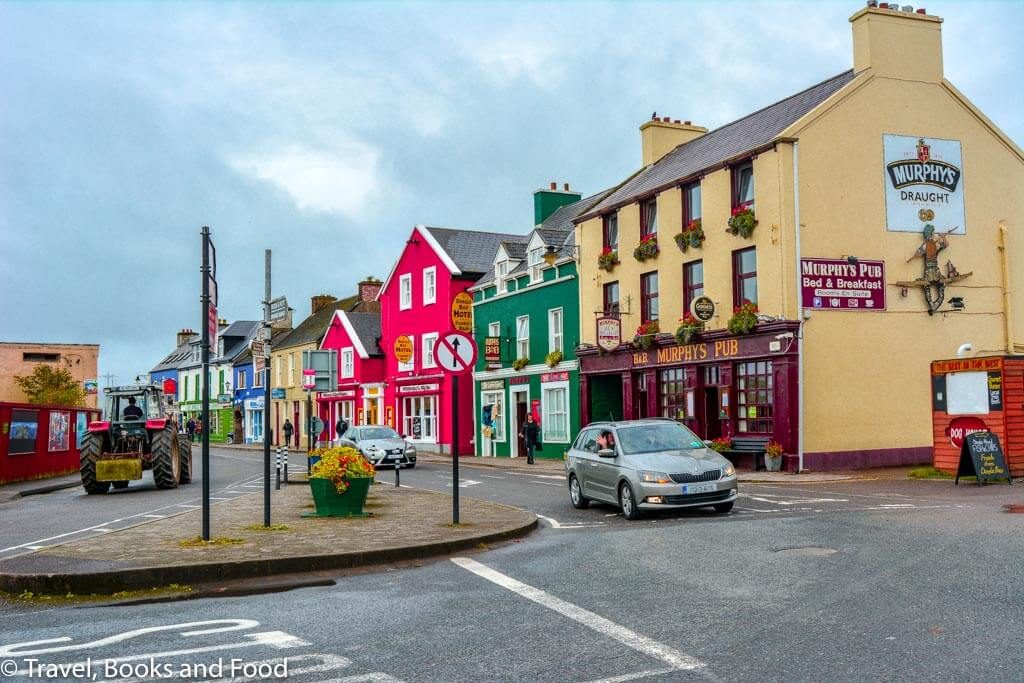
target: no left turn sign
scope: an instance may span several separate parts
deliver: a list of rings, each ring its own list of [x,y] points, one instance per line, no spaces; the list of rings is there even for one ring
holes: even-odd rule
[[[458,333],[449,333],[439,339],[434,350],[435,359],[440,366],[450,373],[462,374],[471,371],[476,361],[476,345],[469,336]]]

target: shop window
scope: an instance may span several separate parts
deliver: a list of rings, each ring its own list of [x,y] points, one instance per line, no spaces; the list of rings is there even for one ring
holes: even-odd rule
[[[431,266],[423,271],[423,305],[436,303],[436,266]]]
[[[702,217],[700,182],[693,182],[682,187],[683,211],[683,228],[692,221]]]
[[[750,434],[771,434],[773,430],[773,381],[771,361],[736,363],[736,383],[737,423],[738,432]]]
[[[685,386],[684,372],[683,368],[674,368],[660,371],[658,379],[659,405],[659,413],[661,417],[679,420],[693,418],[695,409],[695,398],[692,390],[687,390]]]
[[[619,285],[617,281],[608,283],[603,286],[603,312],[607,315],[618,315],[620,310]]]
[[[544,386],[542,390],[542,426],[543,432],[542,441],[567,443],[569,439],[568,410],[568,385],[564,384],[560,386]]]
[[[529,316],[521,316],[516,318],[517,342],[517,358],[529,358],[529,349],[530,321]]]
[[[341,353],[341,374],[342,378],[352,378],[354,375],[354,350],[351,348],[344,348]]]
[[[489,409],[489,416],[493,433],[491,439],[494,441],[505,442],[504,407],[504,391],[490,391],[481,393],[481,406],[485,415]]]
[[[754,181],[752,160],[748,162],[732,167],[731,171],[732,189],[732,209],[745,208],[754,209]]]
[[[683,291],[684,297],[683,301],[684,313],[689,310],[690,303],[696,298],[704,295],[704,287],[703,266],[702,259],[684,264],[683,269]]]
[[[617,250],[619,241],[617,212],[603,216],[602,222],[603,238],[603,247],[606,249]]]
[[[421,396],[403,398],[403,433],[412,439],[434,442],[436,438],[437,415],[436,408],[436,396]]]
[[[641,321],[644,323],[651,321],[658,320],[659,316],[658,297],[658,273],[655,271],[641,275]]]
[[[640,234],[641,238],[657,233],[657,201],[656,196],[640,202],[641,223],[641,229]]]
[[[549,309],[548,314],[549,346],[549,352],[559,351],[563,351],[563,308]]]
[[[412,274],[405,274],[400,276],[400,310],[406,310],[412,307]]]
[[[757,305],[758,298],[757,291],[757,266],[756,251],[754,247],[733,251],[733,305],[737,308],[747,303]]]

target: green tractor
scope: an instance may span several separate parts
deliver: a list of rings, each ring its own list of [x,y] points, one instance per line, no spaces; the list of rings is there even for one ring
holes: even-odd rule
[[[191,444],[188,439],[179,433],[176,421],[169,416],[162,390],[156,385],[129,385],[105,389],[103,419],[89,423],[80,453],[80,470],[83,486],[88,494],[106,493],[112,485],[116,489],[126,488],[131,480],[141,480],[143,470],[152,469],[154,483],[158,489],[172,489],[191,482],[192,466]]]

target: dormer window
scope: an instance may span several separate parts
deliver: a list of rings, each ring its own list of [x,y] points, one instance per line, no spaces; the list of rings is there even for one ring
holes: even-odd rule
[[[739,208],[754,209],[754,186],[753,169],[752,160],[748,162],[732,167],[732,208],[735,209]]]
[[[544,250],[542,246],[534,249],[530,250],[528,257],[529,270],[531,283],[535,283],[540,282],[543,278],[542,269],[544,265],[543,254]]]
[[[657,201],[656,196],[648,199],[641,201],[641,238],[643,238],[657,233]]]
[[[507,260],[502,260],[495,263],[495,278],[497,293],[501,294],[506,292],[506,286],[509,264]]]

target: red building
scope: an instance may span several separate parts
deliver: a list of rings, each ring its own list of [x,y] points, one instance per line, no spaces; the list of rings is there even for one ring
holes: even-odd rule
[[[82,407],[54,406],[18,403],[0,402],[0,484],[25,480],[38,479],[72,473],[79,471],[79,447],[89,422],[100,418],[100,411]]]
[[[363,424],[384,424],[385,412],[383,408],[385,369],[385,356],[380,344],[381,334],[381,316],[379,312],[352,312],[337,310],[320,345],[320,350],[335,350],[338,354],[338,385],[336,390],[318,393],[318,413],[326,424],[325,438],[334,439],[336,435],[335,425],[342,416],[350,425]]]

